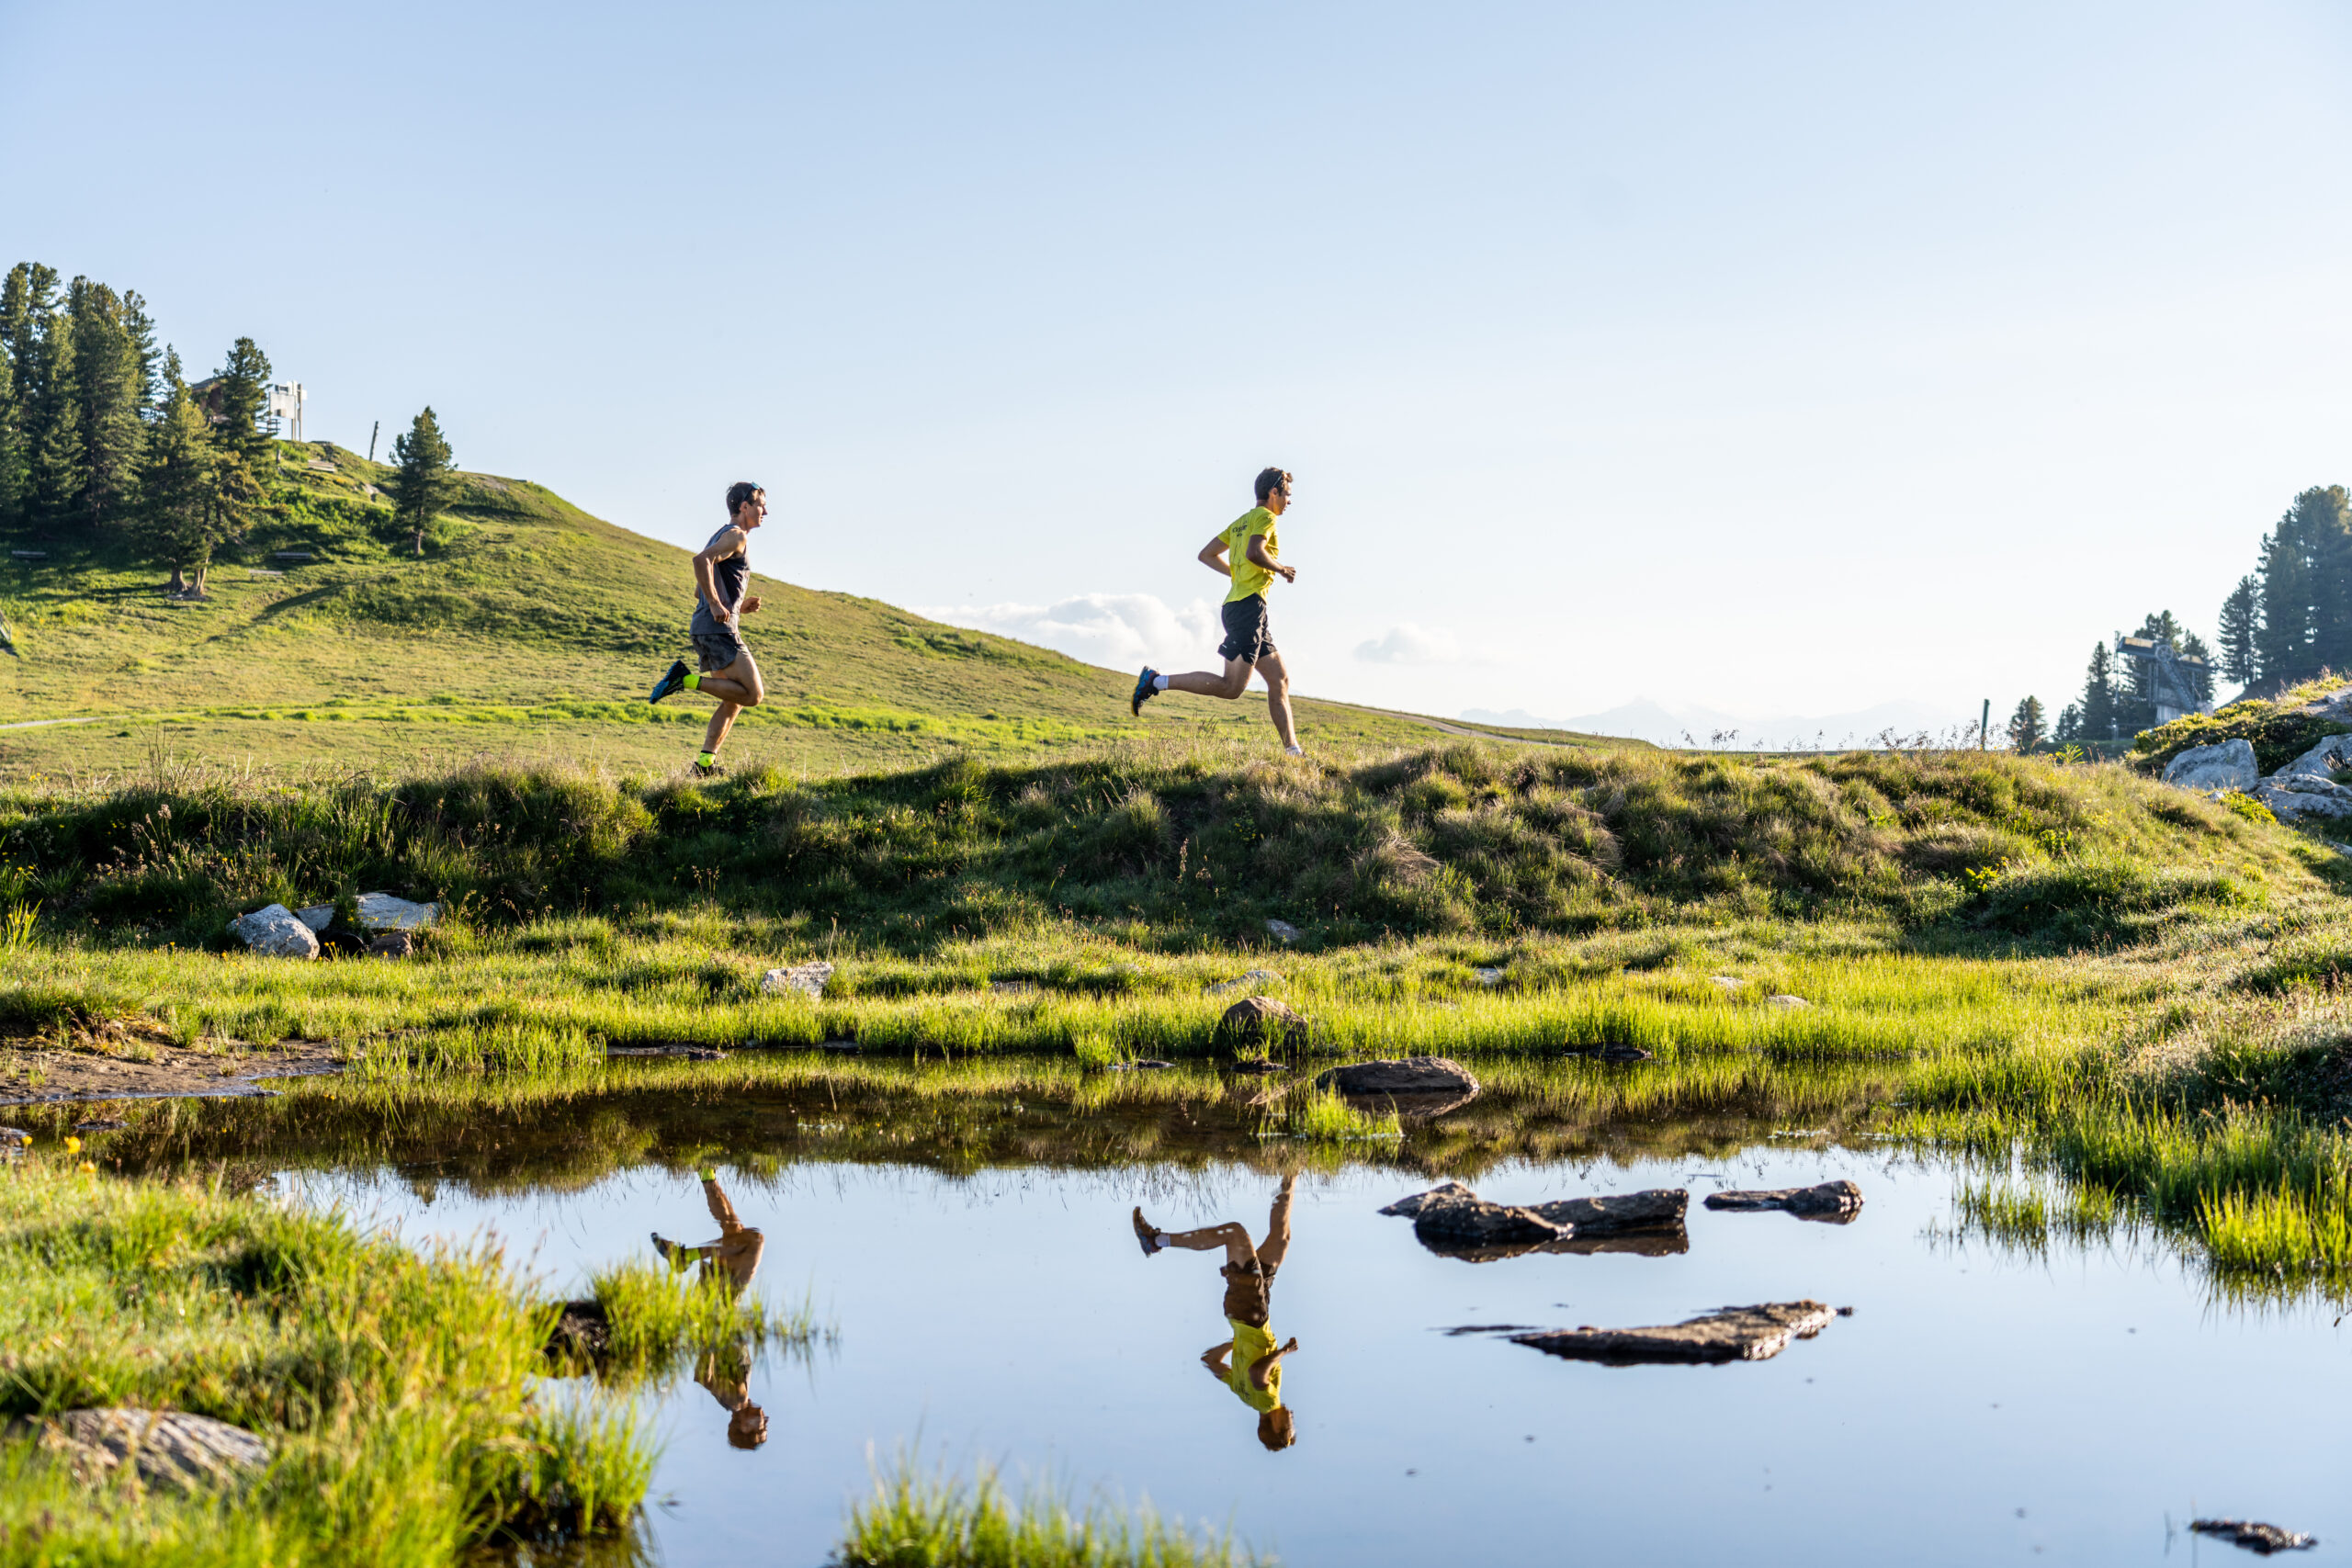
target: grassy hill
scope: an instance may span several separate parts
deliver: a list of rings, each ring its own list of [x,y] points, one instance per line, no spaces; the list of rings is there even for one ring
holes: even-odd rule
[[[710,705],[692,696],[649,708],[641,694],[684,642],[692,595],[688,552],[593,517],[530,481],[465,473],[458,501],[429,533],[421,559],[376,489],[390,470],[326,443],[280,444],[275,514],[214,567],[208,600],[177,602],[162,592],[164,573],[128,556],[119,539],[73,528],[8,538],[9,548],[45,554],[0,565],[0,604],[21,657],[0,657],[0,725],[102,714],[111,722],[0,730],[0,777],[120,773],[156,757],[434,766],[489,754],[668,768],[690,757]],[[762,574],[753,581],[766,605],[745,627],[770,685],[770,703],[741,722],[729,761],[820,771],[921,760],[949,747],[1021,752],[1137,734],[1266,742],[1262,702],[1159,704],[1140,725],[1125,712],[1126,678],[1030,645],[941,625],[872,599],[809,590]],[[1297,714],[1310,744],[1409,743],[1431,735],[1408,718],[1306,700]],[[769,561],[791,558],[789,524],[761,552]]]

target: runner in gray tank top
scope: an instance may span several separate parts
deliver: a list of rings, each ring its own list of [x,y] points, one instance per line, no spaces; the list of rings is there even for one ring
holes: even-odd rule
[[[693,772],[703,777],[718,773],[718,753],[739,711],[762,703],[765,693],[760,671],[740,637],[739,616],[759,610],[760,597],[744,595],[749,578],[748,536],[762,525],[767,511],[763,489],[747,481],[731,486],[726,495],[730,519],[692,559],[698,596],[688,630],[701,670],[692,672],[683,660],[677,660],[652,688],[648,700],[656,703],[681,690],[698,690],[718,700]]]

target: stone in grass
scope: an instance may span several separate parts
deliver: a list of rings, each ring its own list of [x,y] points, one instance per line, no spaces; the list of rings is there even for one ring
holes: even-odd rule
[[[270,1457],[266,1445],[251,1432],[209,1417],[171,1410],[107,1407],[72,1410],[46,1419],[17,1419],[7,1427],[8,1437],[37,1437],[41,1450],[64,1461],[84,1482],[99,1482],[130,1463],[142,1483],[178,1492],[224,1486],[266,1467]]]
[[[1818,1334],[1836,1314],[1828,1305],[1810,1299],[1727,1308],[1670,1325],[1611,1329],[1590,1327],[1515,1334],[1511,1340],[1564,1358],[1618,1365],[1667,1363],[1702,1364],[1766,1359],[1777,1355],[1794,1338],[1809,1338]]]
[[[2212,745],[2186,749],[2173,758],[2163,772],[2164,784],[2194,790],[2247,790],[2260,779],[2259,768],[2251,743],[2241,737]]]
[[[368,951],[371,956],[390,959],[403,959],[413,956],[416,949],[415,936],[409,931],[401,930],[380,932],[372,937],[368,942]]]
[[[265,956],[315,959],[320,950],[317,935],[282,904],[272,904],[230,922],[229,931],[243,940],[251,950]]]
[[[1792,995],[1777,994],[1767,998],[1768,1005],[1776,1009],[1790,1010],[1810,1009],[1814,1004],[1808,1000]]]
[[[1218,1035],[1227,1042],[1262,1044],[1293,1043],[1304,1041],[1309,1027],[1306,1020],[1287,1005],[1267,997],[1250,997],[1237,1002],[1227,1010],[1218,1025]]]
[[[1286,944],[1296,942],[1301,934],[1299,929],[1285,921],[1276,919],[1269,919],[1266,922],[1267,931],[1277,939]]]
[[[2290,774],[2283,773],[2257,784],[2248,794],[2284,822],[2308,817],[2337,818],[2352,815],[2352,789],[2314,774]]]
[[[1270,970],[1253,968],[1236,978],[1210,985],[1206,989],[1209,995],[1221,995],[1260,985],[1283,983],[1285,977],[1279,973]]]
[[[2284,1551],[2308,1550],[2319,1544],[2315,1537],[2267,1523],[2223,1518],[2194,1519],[2188,1527],[2192,1532],[2213,1536],[2263,1555]]]
[[[398,930],[410,931],[428,929],[438,923],[442,906],[436,902],[416,903],[382,892],[360,893],[356,901],[356,923],[363,931],[371,932]]]
[[[1703,1203],[1709,1210],[1747,1212],[1776,1210],[1807,1219],[1846,1223],[1857,1216],[1863,1204],[1861,1190],[1852,1180],[1840,1179],[1809,1187],[1779,1190],[1724,1190],[1708,1195]]]
[[[2283,783],[2292,778],[2301,777],[2331,782],[2344,770],[2352,769],[2352,735],[2337,735],[2326,738],[2279,769],[2273,776],[2274,781]]]
[[[834,964],[825,961],[817,961],[807,964],[772,969],[763,974],[760,988],[764,995],[780,995],[797,993],[821,998],[826,985],[834,972]]]
[[[1442,1056],[1417,1056],[1407,1058],[1354,1063],[1326,1070],[1315,1079],[1316,1087],[1332,1089],[1346,1096],[1396,1095],[1476,1095],[1480,1088],[1479,1080],[1464,1066]]]
[[[295,911],[296,918],[315,933],[323,933],[333,922],[334,907],[332,903],[303,908]]]

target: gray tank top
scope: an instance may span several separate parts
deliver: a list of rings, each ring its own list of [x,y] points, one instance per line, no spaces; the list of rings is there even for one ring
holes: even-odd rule
[[[714,562],[714,583],[724,606],[729,611],[742,600],[749,570],[747,548],[734,557]],[[693,624],[695,630],[715,629],[718,623],[710,606],[705,604],[698,592]],[[713,535],[706,546],[707,549],[717,544],[722,536],[735,525],[730,523]]]

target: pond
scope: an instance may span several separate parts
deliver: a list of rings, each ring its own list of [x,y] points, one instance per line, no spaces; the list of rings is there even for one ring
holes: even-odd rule
[[[2352,1537],[2342,1411],[2352,1407],[2352,1348],[2332,1305],[2233,1303],[2144,1232],[2025,1249],[1966,1232],[1955,1195],[1984,1172],[1887,1145],[1789,1135],[1768,1121],[1713,1124],[1695,1154],[1599,1133],[1578,1157],[1488,1161],[1467,1176],[1482,1195],[1513,1203],[1672,1186],[1691,1190],[1686,1248],[1464,1261],[1425,1249],[1408,1222],[1375,1211],[1442,1176],[1365,1146],[1370,1163],[1219,1134],[1119,1160],[1055,1158],[1052,1111],[1018,1107],[1034,1159],[944,1167],[924,1157],[806,1156],[791,1132],[827,1111],[802,1094],[750,1090],[713,1106],[633,1107],[636,1154],[586,1172],[519,1141],[493,1174],[413,1148],[334,1170],[288,1161],[277,1180],[308,1201],[338,1203],[412,1238],[497,1235],[562,1292],[597,1264],[651,1256],[651,1234],[699,1243],[716,1233],[690,1165],[707,1156],[744,1221],[765,1234],[758,1283],[773,1304],[809,1299],[835,1334],[804,1353],[769,1351],[744,1391],[769,1418],[763,1446],[729,1443],[729,1406],[688,1376],[646,1395],[663,1449],[637,1551],[664,1564],[821,1564],[872,1468],[907,1453],[968,1472],[976,1460],[1212,1525],[1293,1564],[1483,1562],[1802,1563],[2235,1561],[2235,1549],[2184,1532],[2202,1514],[2266,1519],[2318,1535],[2326,1554]],[[1270,1333],[1298,1340],[1280,1385],[1292,1440],[1269,1446],[1259,1411],[1203,1364],[1203,1352],[1232,1337],[1218,1252],[1140,1249],[1130,1210],[1168,1230],[1236,1221],[1262,1240],[1285,1165],[1296,1169],[1288,1247],[1270,1290]],[[1666,1325],[1717,1307],[1808,1298],[1852,1311],[1768,1360],[1712,1366],[1610,1366],[1560,1359],[1476,1327]],[[1840,1177],[1860,1184],[1866,1206],[1846,1224],[1702,1208],[1716,1188],[1798,1186]],[[1064,1111],[1073,1147],[1091,1135],[1086,1113]]]

